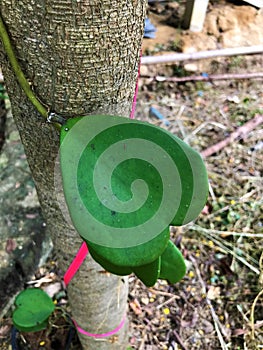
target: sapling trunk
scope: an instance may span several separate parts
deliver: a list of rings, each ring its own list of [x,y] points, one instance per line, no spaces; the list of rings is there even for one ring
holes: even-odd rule
[[[0,10],[22,69],[34,92],[45,106],[67,118],[92,113],[99,113],[129,116],[136,82],[140,49],[143,31],[146,1],[140,0],[131,1],[121,0],[117,1],[105,0],[70,1],[14,0],[1,0]],[[82,242],[77,232],[67,223],[57,203],[54,181],[54,169],[59,147],[59,132],[51,125],[45,122],[20,87],[4,52],[1,47],[1,62],[14,118],[18,127],[35,183],[44,216],[53,241],[56,254],[62,273],[66,271]],[[104,273],[103,269],[88,256],[78,272],[68,286],[68,293],[73,316],[81,328],[92,333],[103,333],[111,331],[118,326],[126,312],[127,288],[127,279]],[[83,349],[125,349],[127,342],[127,324],[115,336],[97,340],[91,337],[80,336]]]

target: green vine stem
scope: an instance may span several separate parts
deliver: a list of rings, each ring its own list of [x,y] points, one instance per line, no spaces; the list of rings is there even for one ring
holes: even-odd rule
[[[4,49],[7,55],[14,72],[19,84],[25,93],[28,98],[40,114],[47,120],[48,116],[49,113],[47,109],[37,98],[32,91],[30,86],[22,71],[17,59],[16,58],[10,39],[3,21],[1,14],[0,15],[0,37],[1,37]]]

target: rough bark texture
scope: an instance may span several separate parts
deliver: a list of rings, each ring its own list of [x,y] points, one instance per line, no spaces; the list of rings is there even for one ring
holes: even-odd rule
[[[101,112],[109,114],[129,115],[134,92],[138,66],[138,60],[143,29],[143,23],[146,4],[144,0],[61,0],[1,0],[0,9],[23,70],[39,99],[53,110],[67,117]],[[54,163],[59,149],[59,134],[53,127],[44,122],[18,86],[3,51],[1,57],[5,79],[12,106],[13,115],[19,130],[36,186],[41,204],[60,264],[61,270],[65,272],[76,253],[81,243],[79,236],[66,222],[57,204],[54,188]],[[126,311],[127,280],[103,273],[101,268],[89,256],[68,287],[69,298],[74,318],[83,329],[95,333],[105,333],[117,327]],[[127,338],[125,326],[116,336],[99,341],[85,336],[80,336],[84,349],[125,349]]]

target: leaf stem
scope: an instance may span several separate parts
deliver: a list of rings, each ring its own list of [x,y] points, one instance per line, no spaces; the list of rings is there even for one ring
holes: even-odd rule
[[[2,40],[3,46],[7,55],[14,72],[19,84],[25,93],[28,98],[40,114],[46,119],[48,118],[48,111],[46,107],[39,101],[33,92],[30,86],[30,85],[25,77],[23,72],[16,58],[12,45],[10,41],[9,36],[3,21],[1,14],[0,15],[0,36]]]

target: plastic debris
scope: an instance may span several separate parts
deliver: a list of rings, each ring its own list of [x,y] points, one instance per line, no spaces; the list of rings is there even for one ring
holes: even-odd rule
[[[163,123],[167,126],[171,125],[170,124],[170,123],[156,108],[152,107],[150,107],[149,114],[151,116],[153,116],[163,121]]]
[[[145,38],[147,38],[151,39],[155,38],[155,32],[157,31],[156,27],[152,24],[149,18],[146,18],[145,20],[144,37]]]

